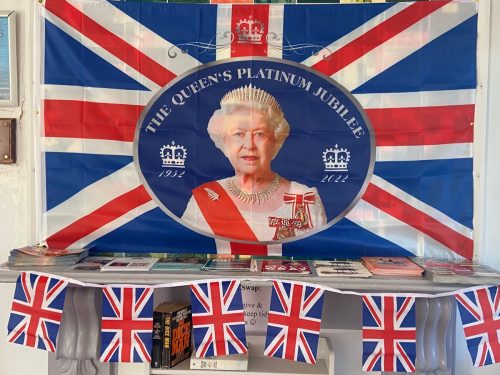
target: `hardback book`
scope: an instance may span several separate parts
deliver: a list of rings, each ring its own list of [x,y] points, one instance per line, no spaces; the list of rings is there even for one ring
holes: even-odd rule
[[[287,273],[297,275],[306,275],[311,274],[311,269],[310,269],[308,261],[304,260],[297,260],[275,259],[271,259],[262,261],[260,271],[267,274],[280,274]]]
[[[316,267],[316,271],[319,276],[330,277],[346,277],[365,278],[372,277],[372,273],[363,265],[361,261],[358,260],[343,259],[339,260],[332,260],[328,261],[324,260],[317,260],[313,262],[314,266]]]
[[[158,258],[144,257],[123,257],[121,258],[116,258],[104,265],[101,269],[101,271],[147,271],[151,269],[154,264],[158,261]]]
[[[425,270],[426,274],[433,282],[442,283],[482,284],[496,284],[500,283],[500,273],[493,268],[467,260],[454,260],[416,257],[411,259]]]
[[[251,271],[251,258],[249,257],[242,258],[233,255],[232,257],[218,257],[210,260],[204,265],[202,269],[208,271]]]
[[[221,356],[213,357],[196,357],[194,353],[191,357],[190,362],[190,370],[214,370],[237,371],[248,371],[248,360],[249,356],[247,351],[246,353]]]
[[[206,254],[170,254],[165,257],[159,258],[158,262],[153,265],[152,270],[160,270],[173,271],[178,270],[195,271],[199,271],[206,264],[207,260]]]
[[[373,275],[390,276],[421,276],[424,271],[423,269],[406,257],[361,257],[363,263],[366,267]]]
[[[153,316],[153,340],[151,360],[151,368],[171,368],[191,356],[191,340],[192,314],[191,305],[186,303],[174,302],[167,302],[161,304],[154,309]]]

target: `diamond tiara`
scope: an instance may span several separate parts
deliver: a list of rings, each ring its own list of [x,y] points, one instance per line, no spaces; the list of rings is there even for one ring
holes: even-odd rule
[[[227,104],[240,104],[244,102],[251,102],[258,103],[264,106],[267,106],[278,112],[282,112],[281,108],[278,102],[272,95],[261,89],[255,87],[250,84],[233,90],[229,92],[221,99],[220,103],[221,107]]]

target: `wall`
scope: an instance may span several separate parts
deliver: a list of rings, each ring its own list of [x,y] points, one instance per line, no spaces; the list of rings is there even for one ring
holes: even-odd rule
[[[25,245],[34,241],[34,203],[32,198],[34,194],[33,151],[33,136],[34,128],[33,124],[32,75],[33,65],[31,64],[33,52],[33,5],[37,1],[29,0],[0,0],[0,11],[16,10],[18,61],[19,103],[18,107],[0,108],[0,118],[17,118],[17,165],[0,165],[0,264],[7,260],[9,250],[14,247]],[[0,295],[2,299],[0,306],[0,375],[12,374],[23,375],[33,374],[42,375],[47,374],[48,363],[46,351],[30,350],[17,345],[8,344],[5,338],[11,297],[13,295],[15,284],[0,284]]]
[[[17,12],[19,90],[20,94],[19,106],[11,108],[0,108],[0,117],[19,119],[17,132],[18,142],[18,163],[12,166],[0,166],[0,263],[6,261],[10,248],[35,243],[35,182],[33,152],[33,134],[36,130],[33,121],[32,81],[34,68],[30,63],[33,57],[34,23],[33,7],[37,6],[35,0],[0,0],[0,10],[13,10]],[[482,0],[479,4],[484,11],[480,26],[480,44],[479,64],[482,69],[488,69],[479,73],[487,80],[483,82],[485,90],[485,103],[476,121],[476,125],[482,128],[478,133],[483,139],[477,139],[476,153],[482,156],[476,171],[479,176],[477,204],[479,210],[475,224],[478,235],[477,242],[480,246],[479,260],[500,269],[500,232],[497,214],[500,210],[500,148],[495,144],[500,137],[500,46],[500,1]],[[27,349],[5,343],[5,332],[10,305],[10,298],[14,289],[13,285],[0,284],[0,294],[5,300],[0,306],[0,375],[9,374],[25,375],[32,374],[43,375],[47,373],[47,355],[42,351]],[[457,338],[456,373],[461,375],[474,374],[499,374],[500,365],[473,370],[463,340],[463,333],[458,330]]]

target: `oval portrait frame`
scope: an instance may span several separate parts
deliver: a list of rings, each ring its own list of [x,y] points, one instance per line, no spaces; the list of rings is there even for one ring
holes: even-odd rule
[[[195,232],[211,238],[233,242],[252,244],[264,244],[268,245],[286,243],[300,240],[318,233],[329,228],[346,216],[360,200],[367,188],[373,174],[375,159],[375,136],[373,127],[365,111],[357,99],[344,87],[339,83],[328,76],[302,64],[277,58],[265,57],[240,57],[220,60],[201,65],[187,71],[175,78],[157,92],[148,102],[142,111],[136,125],[133,146],[133,161],[137,171],[140,180],[148,193],[161,210],[166,213],[169,217],[181,225]],[[215,66],[241,62],[248,62],[252,63],[253,61],[262,62],[269,62],[291,66],[311,74],[333,86],[345,96],[360,114],[368,133],[370,146],[368,167],[361,187],[356,195],[342,211],[325,224],[304,233],[288,238],[278,240],[262,241],[249,241],[225,237],[210,233],[196,227],[186,222],[168,208],[151,187],[140,166],[139,153],[139,144],[141,132],[145,118],[161,96],[168,90],[187,77],[194,74]]]

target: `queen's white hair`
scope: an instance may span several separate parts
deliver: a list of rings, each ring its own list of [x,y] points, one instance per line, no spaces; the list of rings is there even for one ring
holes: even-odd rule
[[[290,127],[282,111],[260,103],[252,101],[243,101],[239,103],[230,103],[222,104],[220,109],[216,110],[211,117],[208,123],[208,132],[211,139],[217,148],[219,148],[226,156],[225,147],[225,139],[226,133],[223,121],[224,117],[230,115],[239,110],[243,109],[256,110],[262,113],[266,121],[271,127],[274,133],[275,147],[273,158],[277,155],[289,133]]]

